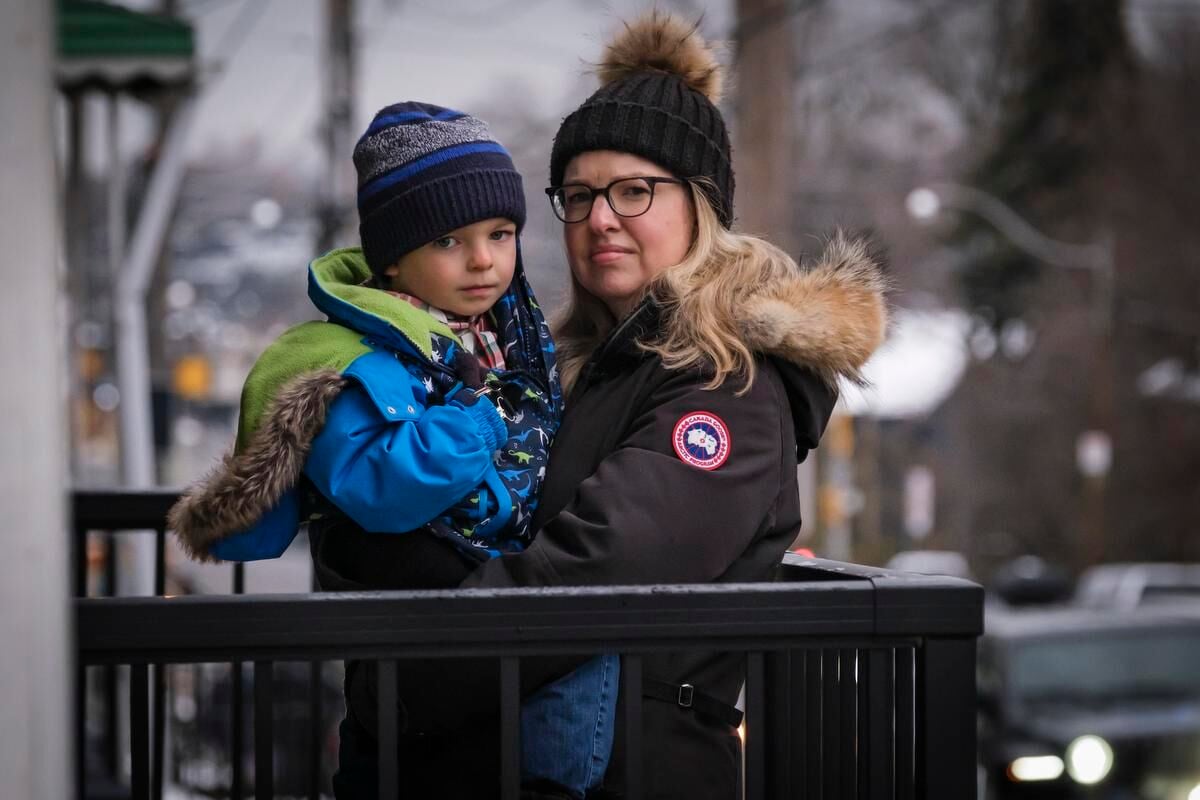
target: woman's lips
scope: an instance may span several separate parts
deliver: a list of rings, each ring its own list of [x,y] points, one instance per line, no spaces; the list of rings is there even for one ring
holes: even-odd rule
[[[602,265],[612,263],[629,254],[629,250],[625,248],[611,246],[597,248],[591,251],[590,258],[593,263]]]

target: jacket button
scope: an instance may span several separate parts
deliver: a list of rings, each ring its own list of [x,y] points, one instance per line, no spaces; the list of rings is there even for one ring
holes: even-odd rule
[[[396,409],[392,406],[388,406],[387,408],[387,412],[394,415],[396,413]]]
[[[407,412],[411,414],[412,412],[413,414],[415,410],[413,406],[409,405],[408,407],[407,405]]]

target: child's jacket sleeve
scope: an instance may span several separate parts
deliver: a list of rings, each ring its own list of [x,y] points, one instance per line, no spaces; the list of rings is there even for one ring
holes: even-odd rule
[[[304,472],[323,495],[367,532],[407,532],[431,521],[484,482],[495,453],[507,437],[507,428],[493,405],[485,400],[467,404],[454,400],[445,405],[422,405],[417,380],[388,353],[374,352],[358,358],[343,374],[352,380],[331,405],[321,432],[314,438]]]

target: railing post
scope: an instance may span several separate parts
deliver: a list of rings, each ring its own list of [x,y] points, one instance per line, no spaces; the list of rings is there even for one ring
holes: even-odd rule
[[[864,684],[866,699],[861,714],[867,731],[863,741],[865,752],[865,779],[866,797],[870,800],[891,800],[895,795],[895,755],[897,743],[895,705],[895,650],[874,648],[865,651],[860,679]]]
[[[234,661],[231,665],[231,786],[230,793],[232,800],[241,800],[244,793],[244,771],[243,767],[244,733],[244,682],[243,663]],[[232,590],[234,595],[244,594],[244,562],[235,562],[232,571]]]
[[[627,800],[640,800],[642,794],[643,772],[643,672],[642,668],[643,660],[642,655],[631,655],[622,656],[619,696],[621,700],[625,723],[625,793]]]
[[[149,705],[148,665],[143,663],[130,666],[130,736],[132,797],[136,800],[150,800]]]
[[[232,662],[231,667],[231,683],[230,716],[231,733],[230,746],[231,768],[231,781],[230,794],[231,800],[242,800],[244,793],[244,675],[242,662]]]
[[[916,796],[917,750],[917,706],[916,647],[897,648],[894,655],[896,676],[895,681],[895,782],[898,800],[910,800]]]
[[[164,792],[165,752],[167,692],[166,679],[169,666],[163,662],[153,666],[153,696],[152,723],[153,727],[152,780],[152,792],[154,800],[162,800]]]
[[[857,682],[860,678],[858,658],[859,651],[852,649],[841,649],[839,653],[839,705],[841,709],[841,732],[838,743],[839,762],[837,767],[842,776],[842,797],[859,797],[857,782],[857,763],[863,732],[857,729],[858,716],[857,709],[858,690]]]
[[[309,706],[310,724],[309,757],[309,800],[320,800],[320,787],[323,735],[324,731],[323,718],[324,711],[323,696],[323,670],[324,662],[314,660],[310,665],[310,682],[311,690]]]
[[[843,798],[839,759],[842,732],[841,725],[841,716],[843,712],[839,702],[840,696],[838,682],[839,668],[838,649],[822,649],[821,654],[822,728],[821,733],[822,790],[824,798]]]
[[[751,651],[747,656],[745,691],[745,739],[743,744],[745,769],[744,780],[746,800],[762,800],[766,797],[767,771],[767,758],[766,749],[769,745],[772,750],[771,764],[775,763],[781,755],[778,749],[781,743],[769,734],[766,716],[766,672],[764,666],[764,653]]]
[[[975,693],[976,643],[973,637],[934,638],[929,637],[920,652],[917,681],[919,710],[918,721],[917,785],[919,797],[935,800],[943,798],[962,798],[966,800],[976,797],[976,697]]]
[[[271,800],[274,796],[273,753],[274,749],[273,734],[274,727],[273,710],[274,688],[273,661],[254,661],[254,685],[255,771],[254,780],[256,800]]]
[[[805,730],[805,770],[802,784],[805,792],[804,797],[821,798],[824,764],[822,734],[822,667],[824,659],[822,649],[804,650],[804,681],[802,686],[806,715],[802,723]]]
[[[797,651],[781,650],[764,653],[764,678],[770,703],[764,703],[765,720],[752,721],[747,714],[746,731],[748,740],[754,727],[759,727],[759,735],[767,737],[770,755],[767,766],[766,783],[766,796],[771,797],[790,797],[794,795],[793,778],[798,767],[793,756],[797,744],[794,725],[798,718],[796,704],[803,695],[803,684],[793,684],[791,672],[793,658],[803,656]],[[747,713],[750,705],[747,694]],[[751,680],[748,669],[747,683]]]
[[[399,789],[397,756],[398,750],[397,673],[397,666],[394,659],[381,659],[377,666],[377,710],[378,726],[377,735],[378,757],[378,783],[380,800],[390,800],[397,797]]]
[[[118,709],[120,693],[119,669],[115,664],[104,667],[104,690],[106,711],[105,726],[105,755],[110,776],[115,780],[119,780],[122,771],[121,728]],[[108,597],[116,597],[119,578],[117,535],[110,532],[106,539],[105,564],[105,582],[104,591]]]
[[[520,793],[520,773],[521,751],[520,730],[520,665],[517,657],[503,657],[500,663],[501,735],[501,799],[506,800],[518,800]]]

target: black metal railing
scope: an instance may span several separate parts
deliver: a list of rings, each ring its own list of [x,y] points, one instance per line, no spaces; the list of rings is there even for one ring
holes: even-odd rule
[[[132,796],[157,797],[162,785],[160,695],[149,679],[172,664],[253,663],[253,790],[256,798],[274,797],[273,766],[279,752],[272,703],[279,663],[361,659],[379,662],[380,753],[396,752],[394,676],[397,660],[481,657],[500,660],[502,797],[518,797],[518,697],[522,659],[540,655],[622,653],[622,696],[628,751],[627,798],[640,798],[647,765],[640,761],[642,657],[653,652],[693,650],[745,651],[745,798],[969,798],[975,795],[975,639],[982,627],[982,591],[975,585],[954,579],[915,576],[788,555],[780,583],[751,584],[289,595],[203,596],[167,598],[83,598],[76,600],[76,646],[81,670],[128,668]],[[394,759],[380,758],[380,797],[395,798],[398,781]],[[106,509],[103,523],[114,528],[148,528],[149,517],[127,517]],[[79,496],[76,529],[98,529],[100,518],[80,514],[96,496]],[[143,497],[124,507],[159,512],[170,502],[166,494],[158,507]],[[243,761],[242,743],[230,735],[230,763]],[[242,796],[242,776],[230,774],[230,796]],[[308,790],[313,798],[323,790],[314,776]],[[84,714],[77,716],[82,744]]]

